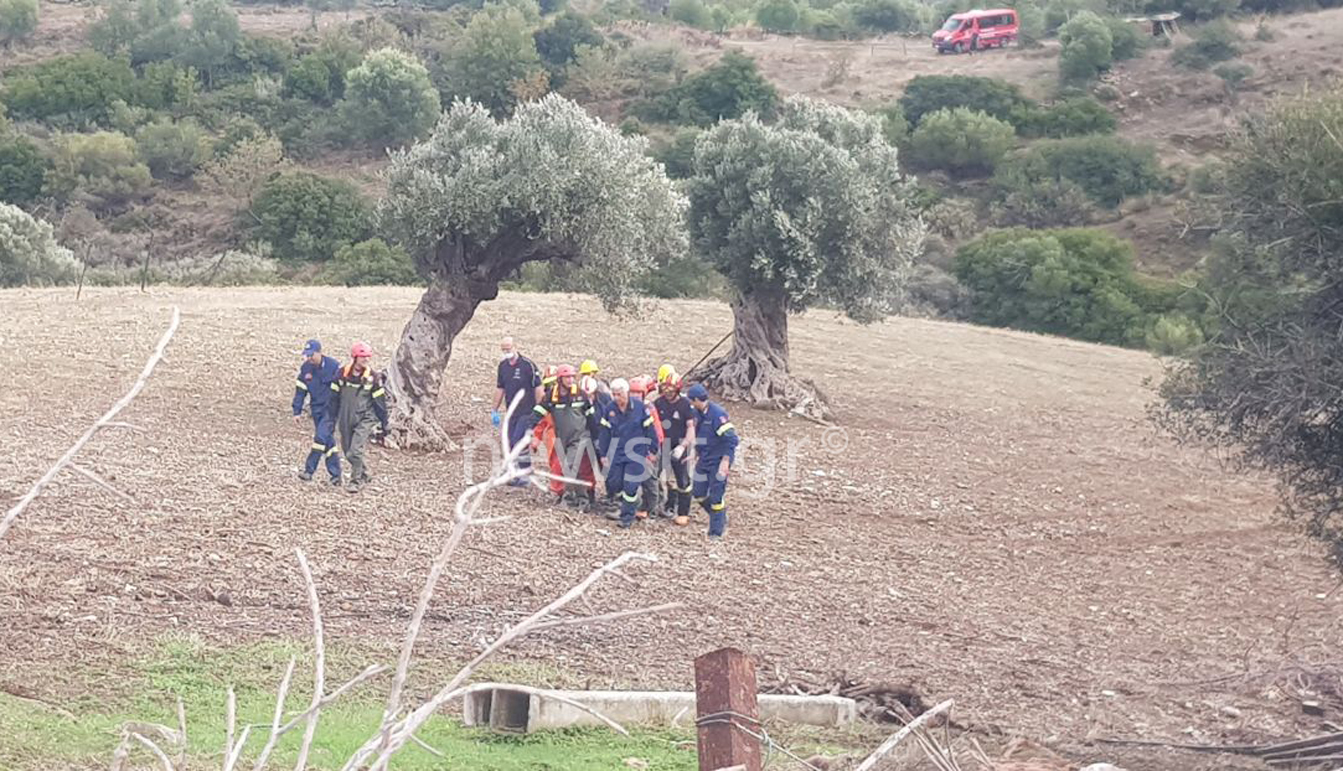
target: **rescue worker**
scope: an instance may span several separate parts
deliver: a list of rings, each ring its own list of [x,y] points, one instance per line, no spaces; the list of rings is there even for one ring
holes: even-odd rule
[[[491,413],[492,425],[499,427],[504,416],[501,409],[506,411],[517,394],[522,393],[521,400],[508,423],[505,433],[510,450],[522,441],[531,427],[533,410],[542,395],[541,378],[537,367],[530,359],[521,355],[511,337],[504,337],[501,341],[501,359],[497,369],[496,392]],[[517,459],[517,465],[522,468],[530,467],[530,456],[525,448]],[[519,477],[509,481],[509,486],[524,487],[528,484],[525,478]]]
[[[585,457],[591,454],[591,439],[587,428],[592,406],[578,385],[575,368],[570,365],[562,365],[557,368],[556,380],[533,410],[539,420],[538,431],[549,420],[552,439],[550,459],[551,473],[590,482],[587,486],[551,480],[551,490],[558,495],[558,501],[579,508],[590,501],[594,486],[591,482],[592,467],[587,463],[587,476],[582,475]]]
[[[579,380],[580,391],[589,404],[587,412],[587,424],[590,441],[587,446],[580,472],[592,475],[579,477],[585,479],[593,479],[595,483],[589,501],[595,513],[597,508],[605,508],[610,506],[610,493],[599,499],[595,495],[602,485],[593,470],[600,470],[600,460],[597,454],[601,430],[602,409],[599,405],[599,384],[597,378],[591,375],[584,375]]]
[[[332,485],[339,486],[341,482],[341,464],[334,436],[334,410],[328,409],[332,396],[331,385],[339,377],[340,365],[336,359],[324,355],[319,340],[309,339],[303,350],[304,360],[298,373],[292,403],[292,411],[295,424],[301,426],[305,400],[309,405],[309,409],[314,426],[314,436],[303,470],[299,474],[299,479],[311,482],[319,464],[324,458],[326,468],[330,475]]]
[[[628,529],[634,522],[641,484],[650,474],[648,459],[655,442],[654,422],[641,399],[631,396],[629,383],[621,378],[611,382],[611,403],[601,412],[599,443],[598,449],[606,466],[605,483],[609,495],[620,492],[619,527]]]
[[[597,377],[600,371],[594,359],[586,359],[580,364],[579,373],[580,378],[591,377],[596,387],[594,404],[599,410],[609,403],[611,393],[610,388],[606,382]]]
[[[656,382],[660,386],[669,379],[677,374],[672,364],[667,363],[660,366],[657,373],[657,378]]]
[[[370,365],[372,350],[368,344],[360,342],[353,346],[351,352],[352,362],[341,369],[338,377],[331,385],[334,402],[332,406],[345,455],[351,466],[350,478],[346,488],[349,493],[357,493],[363,485],[371,480],[365,465],[365,452],[370,438],[376,430],[380,435],[386,432],[388,417],[386,409],[384,379],[381,373],[374,372]]]
[[[725,410],[719,405],[709,400],[707,389],[701,384],[694,384],[688,391],[687,396],[694,410],[696,462],[694,468],[692,495],[709,515],[709,538],[718,539],[724,535],[727,519],[724,501],[728,476],[739,440],[738,435]]]
[[[630,380],[630,393],[642,400],[649,415],[653,420],[653,426],[655,433],[655,443],[649,452],[650,474],[641,484],[640,503],[636,512],[636,519],[647,519],[651,512],[663,513],[659,506],[660,488],[661,451],[664,443],[664,434],[662,425],[653,401],[656,396],[654,378],[647,376],[638,376]]]
[[[695,445],[695,420],[690,400],[681,394],[682,379],[673,372],[660,383],[660,393],[653,403],[661,422],[665,438],[662,445],[663,468],[667,469],[669,474],[666,510],[669,516],[674,516],[673,523],[682,526],[688,525],[692,489],[689,463],[691,453]]]

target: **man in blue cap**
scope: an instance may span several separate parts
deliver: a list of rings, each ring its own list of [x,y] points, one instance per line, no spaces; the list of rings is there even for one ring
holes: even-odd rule
[[[301,425],[304,402],[308,400],[315,429],[311,448],[299,478],[305,481],[311,481],[322,458],[331,477],[331,485],[341,485],[341,465],[334,436],[335,414],[329,407],[333,392],[333,384],[340,376],[340,363],[335,359],[324,355],[319,340],[309,339],[303,350],[304,360],[298,373],[292,405],[293,417],[296,425]]]
[[[707,389],[701,384],[694,384],[686,394],[694,411],[696,463],[693,478],[693,496],[709,516],[709,538],[720,539],[725,531],[727,520],[724,500],[728,476],[739,440],[737,433],[724,408],[709,400]]]

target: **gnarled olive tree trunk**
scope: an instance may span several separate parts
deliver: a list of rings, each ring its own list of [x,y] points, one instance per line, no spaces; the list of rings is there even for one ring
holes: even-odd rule
[[[405,328],[393,358],[393,366],[388,376],[389,406],[389,444],[400,448],[436,451],[452,449],[455,444],[437,417],[436,410],[445,369],[451,356],[453,341],[470,320],[479,304],[497,297],[499,283],[524,263],[533,260],[563,259],[568,253],[553,245],[514,233],[498,236],[481,248],[460,236],[440,243],[429,285]]]
[[[815,384],[808,380],[794,377],[789,373],[788,314],[785,298],[781,292],[764,287],[741,295],[733,300],[734,330],[732,348],[726,356],[711,361],[689,374],[687,381],[704,383],[715,395],[729,401],[745,401],[755,405],[792,410],[820,419],[828,418],[831,412],[828,402]]]

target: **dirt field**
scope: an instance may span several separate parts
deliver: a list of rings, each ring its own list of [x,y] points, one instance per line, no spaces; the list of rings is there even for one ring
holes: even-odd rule
[[[1101,735],[1212,743],[1295,737],[1319,728],[1300,715],[1297,690],[1337,667],[1343,633],[1337,577],[1315,547],[1275,523],[1270,485],[1156,435],[1143,414],[1159,365],[1145,354],[1029,335],[911,319],[865,328],[813,313],[792,325],[795,368],[822,383],[838,402],[842,430],[733,406],[733,420],[750,445],[735,475],[729,539],[710,547],[701,529],[649,525],[623,534],[601,519],[564,514],[530,491],[499,493],[490,510],[516,519],[474,532],[442,584],[422,648],[433,659],[471,655],[513,615],[535,607],[599,562],[630,548],[654,551],[662,561],[638,573],[638,587],[613,586],[593,601],[594,612],[680,598],[689,611],[595,629],[560,630],[515,647],[511,659],[543,661],[596,686],[686,687],[691,656],[726,643],[759,656],[765,678],[801,671],[913,683],[931,699],[957,698],[963,720],[983,732],[1027,736],[1073,747]],[[307,632],[293,547],[303,547],[315,564],[328,615],[328,637],[382,649],[396,638],[463,482],[464,456],[375,455],[373,487],[357,498],[293,478],[310,436],[292,425],[287,409],[301,341],[315,334],[337,349],[363,337],[385,358],[418,297],[404,290],[255,289],[171,292],[95,291],[76,304],[69,292],[10,291],[0,294],[0,346],[13,354],[1,417],[0,497],[19,496],[83,429],[130,386],[177,303],[184,319],[165,360],[124,418],[143,430],[106,432],[81,460],[137,500],[132,506],[69,474],[26,512],[0,548],[0,683],[59,700],[61,688],[116,689],[115,676],[60,687],[43,675],[66,666],[109,666],[166,630],[192,630],[222,644]],[[664,357],[685,367],[729,325],[729,310],[714,304],[662,303],[629,320],[607,318],[588,298],[507,294],[481,308],[454,354],[443,413],[464,439],[486,436],[496,337],[511,331],[538,362],[596,357],[612,374],[651,371]],[[1119,754],[1104,746],[1074,751],[1101,759]],[[1141,768],[1193,768],[1185,758]]]

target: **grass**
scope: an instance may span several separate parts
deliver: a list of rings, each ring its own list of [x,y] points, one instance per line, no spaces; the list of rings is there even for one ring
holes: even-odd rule
[[[269,724],[276,688],[291,655],[300,659],[287,705],[292,713],[306,705],[311,694],[311,660],[305,646],[285,641],[254,644],[230,649],[213,648],[191,635],[170,635],[157,640],[143,657],[131,663],[124,692],[112,698],[81,697],[61,705],[73,719],[46,705],[0,694],[0,768],[13,771],[106,768],[123,722],[135,720],[175,725],[174,700],[179,695],[185,703],[193,767],[218,767],[225,733],[226,690],[233,684],[238,696],[238,724]],[[486,771],[580,771],[626,767],[626,759],[641,758],[651,770],[672,771],[696,769],[693,735],[688,729],[634,730],[628,739],[605,729],[573,729],[522,736],[502,735],[462,727],[454,717],[436,715],[417,736],[446,755],[446,761],[415,745],[408,746],[397,756],[396,767],[403,770],[458,768]],[[386,680],[376,680],[324,711],[312,752],[311,768],[336,768],[375,731],[381,716]],[[357,672],[368,659],[340,649],[328,651],[328,684],[338,683]],[[270,767],[291,767],[302,731],[293,731],[283,739]],[[549,684],[564,677],[533,666],[514,674],[526,674],[528,683]],[[410,685],[413,694],[426,691],[430,673],[422,671]],[[264,743],[265,730],[257,728],[247,746],[255,754]],[[73,681],[89,680],[66,673]]]

